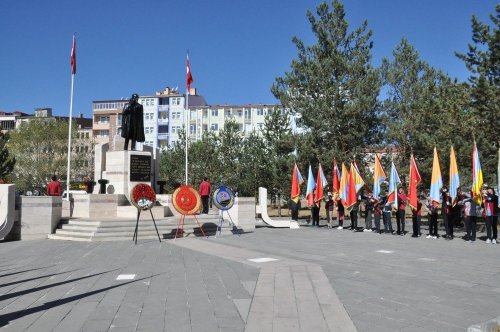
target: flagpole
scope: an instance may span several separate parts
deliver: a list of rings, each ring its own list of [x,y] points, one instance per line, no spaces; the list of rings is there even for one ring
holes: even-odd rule
[[[72,72],[71,79],[71,85],[70,100],[70,104],[69,125],[68,142],[68,146],[67,177],[67,184],[66,189],[67,191],[66,200],[69,201],[70,179],[70,168],[71,162],[70,164],[71,156],[71,146],[72,128],[72,124],[73,102],[73,96],[74,80],[74,76],[75,76]]]
[[[189,112],[188,104],[189,96],[189,91],[190,90],[186,89],[186,97],[185,108],[186,113],[185,136],[186,134],[185,143],[185,184],[188,185],[188,136],[188,132]]]

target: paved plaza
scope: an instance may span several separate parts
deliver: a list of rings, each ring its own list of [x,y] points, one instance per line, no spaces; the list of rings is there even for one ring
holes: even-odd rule
[[[206,238],[192,237],[166,241],[142,240],[136,245],[131,241],[81,243],[77,242],[45,240],[0,243],[0,331],[326,331],[464,331],[470,325],[500,316],[500,245],[486,245],[483,240],[470,244],[458,238],[453,240],[417,238],[340,230],[305,226],[298,229],[258,228],[255,233]]]

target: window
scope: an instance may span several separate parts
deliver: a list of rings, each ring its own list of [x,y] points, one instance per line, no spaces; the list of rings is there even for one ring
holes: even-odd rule
[[[225,110],[225,115],[226,117],[230,117],[231,115],[231,110]]]
[[[144,130],[145,134],[150,134],[154,133],[154,128],[152,127],[145,127]]]
[[[181,126],[172,126],[172,133],[179,133],[181,130]]]
[[[117,125],[121,125],[122,121],[122,114],[117,114]]]
[[[218,131],[218,125],[219,124],[215,123],[210,125],[212,126],[210,127],[211,131]]]
[[[171,98],[171,104],[174,105],[180,105],[181,103],[181,98],[177,97],[173,97],[175,98]]]
[[[242,110],[238,110],[237,113],[238,117],[242,117],[243,113],[243,111]]]
[[[264,115],[264,110],[262,108],[258,108],[257,111],[257,115],[261,116]]]
[[[109,121],[110,117],[108,116],[99,116],[98,123],[102,124],[106,124],[110,122]]]
[[[247,119],[251,119],[251,110],[249,109],[245,109],[244,112],[244,116],[245,114],[244,118]]]
[[[218,117],[218,110],[216,109],[212,109],[211,112],[212,117]]]
[[[196,134],[196,125],[192,124],[190,126],[190,134]]]
[[[89,132],[86,132],[85,134],[85,138],[87,138],[88,140],[89,136]]]
[[[181,117],[181,112],[172,112],[172,119],[180,119]]]
[[[99,132],[98,136],[102,137],[106,137],[109,136],[109,130],[99,130]]]

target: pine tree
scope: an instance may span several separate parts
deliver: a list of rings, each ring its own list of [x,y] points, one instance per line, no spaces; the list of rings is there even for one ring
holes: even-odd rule
[[[366,21],[359,27],[350,32],[343,5],[337,0],[333,0],[331,7],[324,1],[316,9],[316,15],[308,10],[307,15],[317,42],[308,47],[297,36],[292,39],[298,50],[297,58],[291,61],[291,70],[275,80],[271,90],[285,108],[302,114],[302,124],[311,130],[306,136],[315,155],[324,165],[330,164],[334,155],[339,160],[346,160],[351,158],[377,139],[380,128],[376,113],[378,104],[377,99],[380,87],[379,73],[371,66],[371,32],[367,27]]]
[[[471,74],[469,81],[472,89],[470,114],[472,118],[474,127],[472,132],[476,139],[481,156],[481,160],[485,182],[490,183],[495,182],[497,160],[496,156],[499,146],[500,108],[500,6],[497,3],[494,15],[490,15],[491,25],[480,22],[476,16],[472,16],[472,44],[469,44],[467,54],[456,53],[457,57],[463,60]]]

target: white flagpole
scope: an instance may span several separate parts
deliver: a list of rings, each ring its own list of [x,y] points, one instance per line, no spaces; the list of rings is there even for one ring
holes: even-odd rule
[[[72,123],[73,101],[73,96],[74,78],[75,74],[72,74],[71,79],[71,83],[70,104],[69,124],[68,143],[68,152],[67,173],[67,195],[66,200],[69,201],[70,178],[70,171],[71,151],[71,147],[72,127]]]
[[[185,120],[186,120],[185,131],[186,136],[185,141],[185,184],[188,185],[188,142],[189,134],[188,130],[189,122],[189,106],[188,108],[189,93],[188,89],[186,89],[186,93],[185,106],[186,113]]]
[[[73,34],[73,41],[72,45],[70,62],[71,64],[71,81],[70,104],[69,124],[68,137],[68,154],[67,159],[68,157],[67,168],[67,187],[66,185],[67,195],[66,200],[69,201],[70,199],[69,195],[70,185],[70,172],[71,150],[72,124],[73,102],[74,78],[76,71],[76,38]]]

